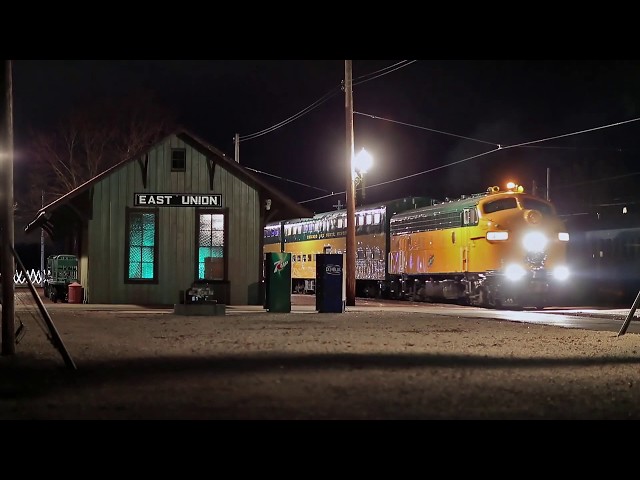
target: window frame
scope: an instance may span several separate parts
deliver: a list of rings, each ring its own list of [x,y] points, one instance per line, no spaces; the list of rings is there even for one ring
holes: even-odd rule
[[[159,284],[159,239],[160,221],[159,208],[126,207],[125,212],[125,244],[124,267],[124,284]],[[153,278],[149,279],[139,278],[133,278],[129,277],[130,258],[130,252],[131,248],[130,241],[131,215],[138,213],[154,214],[155,219],[154,244],[153,274]]]
[[[228,265],[228,257],[229,241],[228,237],[229,223],[229,211],[228,206],[224,208],[195,208],[194,235],[194,256],[193,260],[194,268],[194,279],[201,281],[209,281],[213,282],[218,281],[228,281],[229,270]],[[204,214],[212,214],[223,215],[223,256],[224,276],[222,280],[216,279],[199,278],[199,249],[200,215]]]
[[[171,172],[186,172],[186,148],[172,147],[171,150],[171,154],[170,158],[171,164]],[[177,167],[174,166],[174,159],[173,155],[177,152],[181,152],[185,155],[183,159],[182,158],[183,164],[181,168]]]

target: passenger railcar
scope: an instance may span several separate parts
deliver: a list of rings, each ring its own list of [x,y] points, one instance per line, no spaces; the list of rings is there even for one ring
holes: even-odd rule
[[[311,293],[315,292],[316,255],[326,253],[345,253],[346,244],[347,214],[345,209],[315,214],[312,218],[291,220],[277,223],[271,223],[265,226],[264,252],[282,251],[291,253],[292,269],[292,288],[295,293]],[[389,283],[386,268],[386,256],[389,246],[389,220],[394,213],[413,209],[435,203],[434,199],[423,197],[407,197],[373,205],[361,206],[355,209],[356,255],[355,263],[356,295],[369,297],[380,296],[382,291]]]

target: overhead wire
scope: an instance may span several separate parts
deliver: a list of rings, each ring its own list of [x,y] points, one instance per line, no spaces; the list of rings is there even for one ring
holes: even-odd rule
[[[278,123],[267,128],[251,134],[243,135],[238,137],[238,141],[249,141],[274,131],[294,121],[310,112],[338,94],[344,89],[343,82],[338,86],[330,90],[317,100],[297,113]],[[417,60],[404,60],[397,63],[368,74],[363,75],[354,80],[353,85],[355,85],[369,81],[393,72],[413,63]]]
[[[264,175],[268,176],[273,177],[286,182],[293,183],[303,186],[315,189],[326,192],[330,191],[329,190],[317,187],[311,185],[296,181],[280,176],[261,171],[258,170],[253,168],[245,167],[248,170]]]
[[[422,175],[465,162],[503,150],[522,147],[533,144],[586,133],[607,128],[610,128],[629,123],[640,121],[640,117],[637,118],[573,132],[521,143],[510,145],[504,145],[497,144],[497,148],[455,161],[426,170],[390,180],[366,186],[369,188],[373,188]],[[345,194],[345,190],[334,194],[301,201],[298,203],[307,203],[323,199],[335,195]],[[471,140],[479,141],[483,143],[490,143],[488,142],[468,138]],[[449,134],[455,136],[457,135]]]
[[[462,139],[494,146],[497,148],[419,172],[394,179],[367,186],[367,188],[373,188],[419,176],[462,163],[506,149],[515,148],[572,148],[568,147],[540,146],[535,144],[557,139],[591,132],[638,121],[640,118],[632,119],[569,133],[511,145],[503,145],[499,143],[447,132],[418,125],[382,117],[367,113],[354,111],[355,114],[369,117],[376,120],[384,121]],[[294,121],[318,107],[336,95],[343,89],[343,81],[341,87],[336,87],[296,114],[272,126],[257,132],[239,137],[239,141],[248,141],[272,132]],[[357,77],[353,82],[354,86],[383,76],[414,63],[417,60],[405,60],[373,72]],[[284,181],[297,184],[322,191],[328,192],[329,190],[320,188],[254,169],[250,169],[257,173],[274,177]],[[327,195],[304,200],[299,203],[307,203],[346,193],[342,192],[333,192]]]

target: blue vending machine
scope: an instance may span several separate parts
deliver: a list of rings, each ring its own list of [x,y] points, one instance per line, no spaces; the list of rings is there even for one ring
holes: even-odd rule
[[[346,298],[346,293],[344,271],[344,258],[343,254],[316,254],[316,309],[321,313],[343,313],[345,310]]]

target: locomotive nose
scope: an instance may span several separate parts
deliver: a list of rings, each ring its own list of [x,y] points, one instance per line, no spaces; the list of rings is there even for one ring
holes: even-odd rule
[[[536,225],[540,223],[542,219],[542,214],[537,210],[525,210],[524,213],[524,220],[528,223],[534,225]]]

